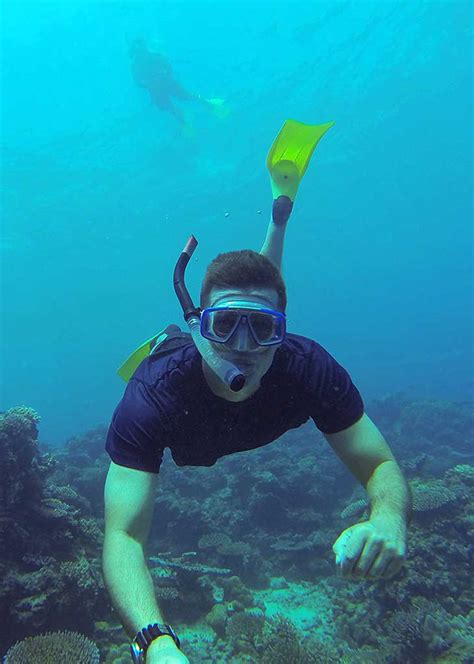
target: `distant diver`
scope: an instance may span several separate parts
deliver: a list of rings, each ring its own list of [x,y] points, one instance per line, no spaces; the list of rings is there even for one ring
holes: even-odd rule
[[[132,43],[129,50],[131,59],[132,73],[135,83],[148,91],[153,104],[159,109],[169,113],[184,127],[188,124],[181,109],[176,105],[175,101],[197,102],[212,110],[219,117],[225,117],[228,112],[221,98],[205,98],[198,94],[188,91],[175,79],[171,65],[164,55],[154,49],[150,49],[144,38],[137,38]]]
[[[198,241],[191,235],[176,263],[172,282],[190,332],[184,332],[172,324],[141,345],[119,369],[119,375],[128,382],[125,393],[114,413],[105,444],[111,460],[105,486],[105,532],[103,558],[104,579],[112,601],[130,638],[134,664],[189,664],[178,636],[162,616],[147,563],[146,546],[154,511],[159,472],[165,448],[169,448],[173,459],[178,466],[212,466],[222,456],[238,453],[252,464],[252,452],[312,419],[338,457],[365,488],[370,502],[370,517],[345,529],[333,545],[336,566],[342,575],[371,580],[392,578],[401,568],[406,554],[407,526],[411,508],[410,489],[383,435],[365,412],[363,401],[348,372],[315,340],[286,332],[286,288],[281,273],[284,238],[297,190],[316,145],[333,123],[310,126],[288,119],[274,143],[267,158],[273,193],[272,216],[261,252],[247,250],[222,253],[209,265],[201,287],[200,307],[195,306],[185,284],[185,271]],[[159,501],[156,529],[166,530],[167,508]],[[318,307],[312,292],[299,300],[310,314]],[[266,516],[270,522],[276,516],[265,502]],[[293,452],[295,467],[299,460],[297,447]]]

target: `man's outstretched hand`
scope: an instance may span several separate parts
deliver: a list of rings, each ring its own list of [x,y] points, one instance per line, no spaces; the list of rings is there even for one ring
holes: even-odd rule
[[[171,637],[163,636],[153,641],[147,651],[145,660],[147,664],[189,664],[189,660],[177,647]]]
[[[346,529],[339,537],[333,545],[333,551],[336,557],[336,563],[344,576],[354,576],[359,578],[380,579],[388,579],[394,576],[401,568],[405,559],[406,551],[406,525],[403,519],[399,517],[377,515],[379,516],[375,517]]]

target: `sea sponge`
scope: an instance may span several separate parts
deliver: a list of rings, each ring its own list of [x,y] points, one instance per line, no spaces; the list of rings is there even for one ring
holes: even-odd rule
[[[214,605],[210,612],[206,615],[206,621],[211,628],[215,631],[217,635],[223,638],[225,634],[226,623],[228,617],[226,604],[219,603]]]
[[[59,662],[65,662],[77,664],[99,664],[99,651],[96,645],[82,634],[68,631],[50,632],[38,636],[28,637],[22,641],[17,643],[8,650],[4,660],[4,664],[55,664]]]

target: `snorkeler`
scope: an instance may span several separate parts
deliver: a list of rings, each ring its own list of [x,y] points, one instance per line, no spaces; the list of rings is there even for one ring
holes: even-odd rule
[[[333,546],[336,564],[343,575],[369,579],[391,579],[400,569],[405,558],[407,523],[411,507],[409,488],[385,439],[365,412],[363,401],[348,373],[318,342],[286,331],[286,288],[281,273],[284,237],[297,190],[316,145],[332,123],[315,127],[288,120],[271,148],[267,162],[272,181],[273,201],[272,217],[261,253],[245,250],[220,254],[210,263],[201,286],[200,309],[195,306],[185,284],[185,270],[198,242],[192,236],[187,242],[174,270],[174,287],[191,333],[182,333],[177,326],[170,326],[141,345],[118,370],[121,377],[128,381],[125,393],[114,413],[105,446],[111,458],[105,489],[105,534],[103,556],[104,579],[113,603],[131,640],[132,659],[137,664],[185,664],[189,661],[182,651],[179,637],[164,620],[156,599],[144,552],[153,516],[158,477],[164,449],[168,447],[177,466],[213,466],[221,456],[260,448],[311,418],[335,452],[369,494],[370,518],[345,529]]]
[[[182,110],[175,104],[175,100],[184,101],[195,101],[207,106],[218,114],[225,115],[223,100],[218,98],[207,99],[197,94],[187,91],[175,78],[169,61],[160,53],[149,48],[143,38],[138,38],[131,44],[129,52],[132,60],[132,73],[136,84],[147,90],[154,105],[160,109],[169,113],[175,117],[181,125],[186,125],[186,121]]]

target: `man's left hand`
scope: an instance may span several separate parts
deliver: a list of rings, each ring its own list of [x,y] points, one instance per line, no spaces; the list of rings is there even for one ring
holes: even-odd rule
[[[344,576],[354,576],[359,578],[382,579],[388,579],[394,576],[402,567],[406,553],[406,523],[399,517],[379,515],[345,530],[336,541],[333,546],[333,551],[336,557],[336,563]]]

